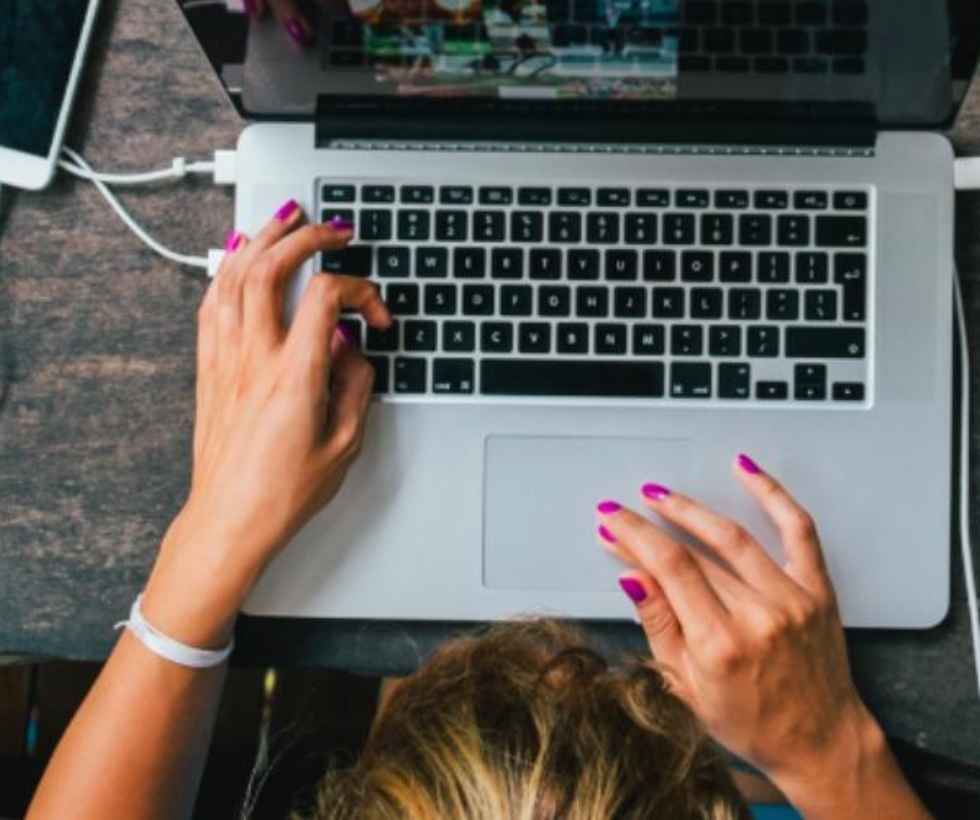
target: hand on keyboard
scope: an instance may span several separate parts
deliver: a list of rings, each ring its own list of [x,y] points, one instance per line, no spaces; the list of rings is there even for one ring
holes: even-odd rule
[[[623,589],[634,601],[655,658],[675,694],[691,707],[714,737],[730,751],[762,770],[807,817],[927,817],[904,781],[887,747],[884,735],[860,699],[851,678],[842,626],[814,523],[808,514],[778,483],[742,455],[734,471],[780,532],[785,563],[776,563],[749,532],[693,500],[651,483],[641,490],[648,507],[706,547],[702,552],[687,547],[636,513],[609,501],[599,505],[601,539],[616,556],[634,568],[621,578]]]
[[[197,407],[192,484],[188,500],[168,533],[146,591],[145,612],[158,628],[193,645],[220,644],[213,633],[227,627],[254,583],[280,546],[337,493],[359,449],[374,377],[370,366],[338,328],[341,310],[355,309],[371,327],[384,328],[391,320],[374,284],[350,276],[316,275],[310,281],[289,329],[282,324],[284,291],[293,272],[315,254],[347,245],[352,232],[325,225],[306,225],[297,203],[290,202],[252,239],[233,233],[225,260],[204,299],[199,313]]]

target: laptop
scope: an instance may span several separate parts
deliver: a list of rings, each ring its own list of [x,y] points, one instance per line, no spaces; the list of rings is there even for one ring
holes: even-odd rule
[[[290,197],[313,219],[351,218],[358,231],[347,251],[323,254],[297,273],[289,309],[320,270],[372,278],[398,319],[391,332],[369,331],[354,315],[344,318],[376,370],[375,393],[364,448],[343,489],[275,561],[246,604],[249,614],[285,617],[479,621],[542,613],[589,619],[631,619],[633,610],[616,585],[620,567],[596,541],[595,504],[610,498],[640,509],[639,487],[650,480],[686,493],[746,525],[779,558],[777,534],[730,473],[735,454],[749,452],[814,514],[847,627],[926,628],[941,622],[949,606],[953,224],[952,148],[938,130],[951,122],[974,66],[980,27],[966,24],[967,2],[696,0],[543,0],[536,2],[342,0],[310,9],[317,44],[300,50],[270,18],[247,27],[243,16],[186,11],[211,57],[232,24],[243,34],[241,63],[214,61],[247,122],[238,145],[235,228],[253,233]]]

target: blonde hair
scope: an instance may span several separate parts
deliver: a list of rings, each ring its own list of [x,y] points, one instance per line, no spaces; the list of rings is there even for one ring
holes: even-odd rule
[[[313,820],[384,820],[388,818],[492,820],[605,820],[609,818],[668,818],[672,820],[745,820],[750,814],[715,749],[688,708],[668,691],[653,663],[637,660],[620,669],[609,668],[582,631],[566,623],[543,620],[498,626],[481,636],[455,638],[395,690],[377,719],[359,762],[349,770],[328,772],[318,792]]]

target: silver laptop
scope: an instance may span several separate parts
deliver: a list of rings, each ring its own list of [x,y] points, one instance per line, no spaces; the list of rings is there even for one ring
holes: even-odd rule
[[[375,397],[363,454],[334,502],[301,532],[267,573],[247,604],[249,614],[332,618],[490,620],[537,612],[593,619],[629,619],[634,612],[615,584],[620,568],[597,542],[595,504],[609,498],[640,508],[639,486],[651,480],[682,491],[747,525],[778,556],[777,535],[730,474],[735,454],[747,452],[788,487],[816,518],[847,626],[927,628],[943,619],[949,602],[953,198],[951,146],[936,130],[951,119],[977,43],[953,42],[959,3],[844,0],[835,3],[668,0],[470,4],[438,0],[434,4],[336,3],[316,17],[317,46],[299,50],[271,20],[250,27],[244,64],[223,71],[250,121],[239,139],[236,228],[255,232],[285,199],[296,198],[313,219],[353,218],[358,232],[350,249],[317,258],[297,275],[291,305],[315,271],[343,272],[376,280],[398,320],[394,331],[378,333],[347,317],[376,371]]]

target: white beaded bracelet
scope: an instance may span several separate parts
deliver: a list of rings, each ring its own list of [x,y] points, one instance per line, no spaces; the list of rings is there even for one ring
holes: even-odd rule
[[[117,623],[114,628],[119,629],[125,627],[150,651],[160,657],[179,665],[191,668],[207,668],[217,666],[225,662],[234,649],[234,640],[221,650],[207,650],[189,646],[157,630],[145,618],[140,607],[143,594],[138,594],[132,606],[128,620]]]

